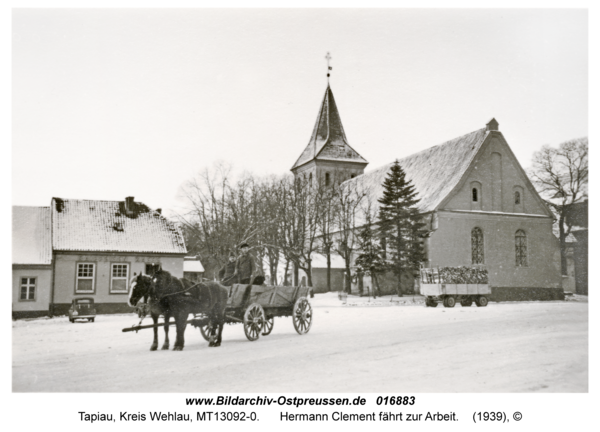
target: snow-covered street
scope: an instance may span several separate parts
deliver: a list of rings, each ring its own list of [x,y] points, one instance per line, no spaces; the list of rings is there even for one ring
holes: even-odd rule
[[[135,314],[98,315],[95,323],[70,323],[66,317],[16,321],[12,323],[13,392],[254,392],[588,392],[588,298],[575,297],[563,302],[525,302],[491,303],[486,307],[425,308],[422,303],[413,303],[412,297],[404,297],[401,305],[389,306],[389,298],[378,299],[375,306],[366,306],[367,298],[348,297],[348,304],[344,306],[335,293],[327,293],[311,298],[314,314],[312,330],[301,337],[294,330],[291,318],[276,318],[273,333],[252,343],[245,338],[242,324],[224,326],[222,347],[210,349],[196,328],[187,326],[185,351],[149,351],[153,330],[143,330],[138,333],[123,333],[121,329],[139,323]],[[171,343],[174,343],[175,328],[171,327]],[[161,328],[159,344],[164,340]],[[152,323],[148,317],[143,324]]]

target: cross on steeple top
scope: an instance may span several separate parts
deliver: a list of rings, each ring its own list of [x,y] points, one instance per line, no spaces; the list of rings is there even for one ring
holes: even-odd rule
[[[332,68],[329,64],[329,60],[333,57],[331,57],[329,52],[327,52],[327,54],[325,58],[327,61],[327,81],[329,85],[330,70],[332,70]]]

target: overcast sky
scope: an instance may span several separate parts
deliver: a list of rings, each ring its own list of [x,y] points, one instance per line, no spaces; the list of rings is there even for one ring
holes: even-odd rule
[[[326,86],[326,53],[331,52],[331,84],[350,145],[370,162],[367,170],[475,130],[493,117],[522,165],[528,168],[533,152],[545,144],[553,145],[588,134],[588,31],[586,10],[343,10],[267,10],[133,9],[63,10],[19,9],[13,11],[12,74],[12,205],[49,205],[51,197],[116,200],[132,195],[154,208],[177,209],[180,186],[198,171],[220,160],[261,175],[287,173],[307,145]]]

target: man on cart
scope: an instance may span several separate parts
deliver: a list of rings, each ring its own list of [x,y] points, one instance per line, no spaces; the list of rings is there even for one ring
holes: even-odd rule
[[[242,243],[240,246],[241,254],[236,262],[235,271],[237,278],[238,283],[243,284],[249,284],[253,281],[253,277],[255,272],[255,265],[253,257],[249,254],[250,246],[246,243]]]
[[[236,267],[236,262],[237,258],[234,252],[230,251],[228,259],[228,262],[220,269],[218,274],[221,284],[225,286],[232,286],[236,281],[235,273]]]

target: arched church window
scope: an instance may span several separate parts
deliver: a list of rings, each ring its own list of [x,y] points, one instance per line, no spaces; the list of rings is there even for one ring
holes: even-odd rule
[[[515,205],[519,205],[521,202],[521,196],[519,191],[515,191]]]
[[[330,175],[327,171],[327,173],[325,173],[325,185],[328,186],[330,185]]]
[[[312,185],[312,171],[309,175],[309,185]]]
[[[527,267],[527,240],[526,233],[521,229],[516,231],[515,236],[516,267]]]
[[[472,191],[472,201],[474,202],[478,202],[479,200],[478,194],[478,190],[477,188],[473,188]]]
[[[484,264],[484,244],[483,233],[480,228],[476,227],[471,232],[471,237],[472,259],[472,264]]]

